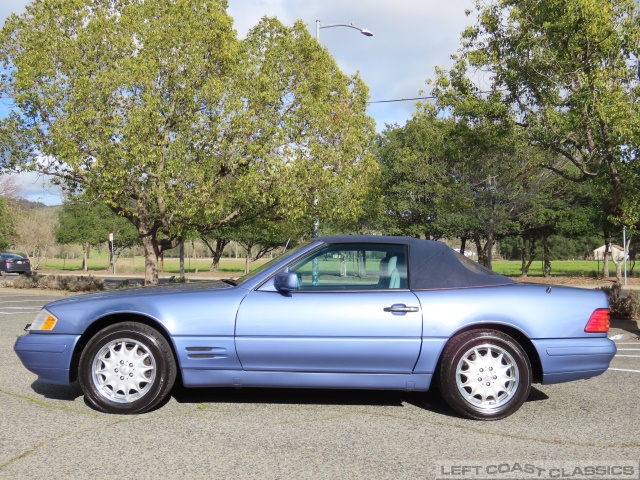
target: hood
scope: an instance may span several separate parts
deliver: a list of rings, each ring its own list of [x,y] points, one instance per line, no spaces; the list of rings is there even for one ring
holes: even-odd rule
[[[53,301],[46,305],[51,306],[87,301],[92,300],[114,298],[123,298],[137,296],[172,294],[184,292],[191,292],[211,290],[232,289],[236,287],[219,280],[211,281],[198,281],[193,283],[175,284],[170,284],[158,286],[133,288],[78,295]]]

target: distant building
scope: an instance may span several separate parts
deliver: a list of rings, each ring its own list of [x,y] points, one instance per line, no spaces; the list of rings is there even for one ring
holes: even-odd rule
[[[612,256],[616,261],[620,261],[624,259],[624,248],[617,245],[612,244],[610,248],[611,248],[611,252]],[[593,260],[603,260],[606,246],[605,245],[593,250]]]

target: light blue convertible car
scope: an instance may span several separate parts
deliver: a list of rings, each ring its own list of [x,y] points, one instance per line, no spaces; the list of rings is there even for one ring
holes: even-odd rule
[[[123,414],[143,413],[159,405],[169,394],[178,375],[185,387],[212,387],[216,386],[387,389],[426,391],[435,383],[448,405],[467,418],[491,420],[503,418],[515,412],[527,398],[533,381],[548,384],[591,378],[606,371],[617,349],[607,337],[610,310],[604,292],[553,286],[521,284],[484,268],[439,242],[402,237],[368,236],[320,237],[274,260],[237,281],[138,289],[72,297],[48,303],[14,346],[24,365],[44,382],[66,384],[78,380],[88,402],[100,411]]]

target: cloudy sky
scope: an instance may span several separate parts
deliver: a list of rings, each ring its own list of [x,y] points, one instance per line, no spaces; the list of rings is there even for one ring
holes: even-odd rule
[[[335,58],[342,70],[349,74],[359,71],[363,79],[369,85],[371,102],[417,97],[421,90],[426,90],[425,80],[433,75],[435,66],[449,67],[451,54],[455,53],[459,45],[460,32],[472,21],[465,14],[465,9],[471,9],[474,0],[325,0],[314,2],[298,0],[229,0],[229,12],[233,19],[240,38],[265,15],[278,17],[284,24],[291,24],[298,19],[303,20],[315,35],[315,21],[320,19],[321,25],[352,24],[370,30],[375,35],[367,37],[352,29],[339,27],[322,29],[320,35],[321,42]],[[384,130],[386,124],[404,124],[414,111],[414,101],[369,104],[369,114],[376,119],[378,131]],[[62,199],[50,188],[42,188],[43,180],[33,177],[22,177],[23,196],[50,204],[60,203]],[[0,20],[12,13],[22,13],[28,0],[0,0]]]

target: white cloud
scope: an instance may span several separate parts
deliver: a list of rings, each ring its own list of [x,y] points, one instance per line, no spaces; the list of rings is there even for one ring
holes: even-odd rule
[[[20,189],[19,195],[24,198],[31,201],[44,203],[46,205],[54,205],[61,204],[63,200],[63,196],[59,187],[50,184],[49,178],[40,174],[32,172],[18,174],[12,175]]]

